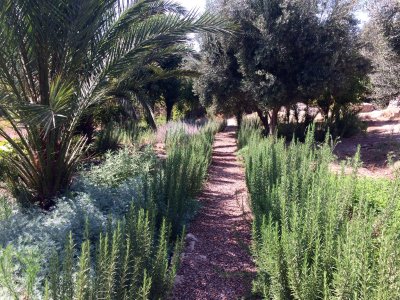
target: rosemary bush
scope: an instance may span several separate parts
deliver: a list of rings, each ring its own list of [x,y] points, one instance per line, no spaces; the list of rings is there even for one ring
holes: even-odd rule
[[[214,135],[224,124],[210,122],[192,134],[179,130],[167,135],[166,148],[167,156],[165,161],[159,161],[151,147],[138,150],[125,148],[115,153],[107,153],[104,162],[81,172],[70,190],[55,202],[54,208],[45,214],[39,208],[20,209],[4,207],[4,219],[0,208],[0,299],[33,299],[159,299],[167,297],[175,276],[183,243],[182,237],[185,224],[194,213],[195,197],[200,190],[210,163]]]
[[[242,123],[239,130],[237,139],[238,147],[239,149],[243,148],[248,145],[250,138],[254,135],[258,135],[258,136],[262,133],[261,124],[259,120],[259,118],[251,117],[247,117],[243,118]]]
[[[61,262],[56,252],[53,254],[44,294],[50,299],[160,299],[167,296],[172,287],[180,259],[180,255],[183,245],[183,235],[176,243],[173,250],[169,240],[170,227],[164,219],[159,230],[155,226],[152,213],[132,206],[129,213],[111,229],[104,233],[100,234],[96,247],[92,247],[88,237],[81,244],[79,257],[75,258],[74,253],[77,249],[74,245],[72,234],[68,237],[64,251],[64,257]],[[94,260],[91,254],[92,248],[96,249]],[[174,249],[172,259],[170,254]]]
[[[221,129],[223,123],[210,122],[200,129],[197,133],[191,134],[182,129],[171,131],[166,138],[166,147],[167,157],[165,163],[165,170],[164,195],[161,206],[163,206],[166,215],[173,225],[173,234],[179,233],[183,224],[187,223],[189,219],[193,216],[196,203],[194,200],[196,196],[200,191],[207,174],[208,168],[211,162],[212,152],[212,148],[215,134]]]
[[[292,142],[288,147],[283,140],[272,137],[263,138],[258,134],[252,134],[248,141],[248,146],[244,152],[246,167],[246,178],[254,214],[252,251],[258,268],[258,275],[254,283],[254,291],[266,299],[398,299],[400,294],[400,245],[399,228],[400,180],[378,182],[357,177],[358,155],[346,166],[353,168],[353,174],[345,175],[344,170],[336,175],[330,169],[330,164],[333,160],[332,148],[327,140],[321,145],[315,145],[313,132],[309,132],[304,143]],[[385,188],[382,194],[378,187]]]

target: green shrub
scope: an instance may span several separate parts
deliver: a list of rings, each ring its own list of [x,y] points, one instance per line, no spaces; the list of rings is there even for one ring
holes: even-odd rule
[[[12,150],[8,147],[8,143],[4,141],[0,141],[0,181],[4,181],[5,179],[5,175],[7,168],[6,169],[5,157],[10,154],[8,153]]]
[[[161,299],[167,296],[172,287],[179,262],[179,258],[183,245],[183,239],[178,239],[174,249],[169,241],[169,226],[164,220],[159,230],[156,229],[152,215],[149,211],[139,210],[132,206],[130,211],[126,218],[115,224],[114,228],[100,235],[95,250],[95,258],[91,258],[91,242],[87,239],[81,244],[79,256],[75,259],[74,254],[77,250],[74,245],[72,234],[68,237],[63,255],[65,256],[61,262],[57,254],[52,257],[52,262],[47,280],[49,288],[48,292],[52,299]]]
[[[13,208],[12,207],[12,206],[7,198],[3,196],[0,196],[0,221],[7,219],[11,216]]]
[[[3,181],[7,181],[7,179],[14,179],[15,177],[15,172],[13,172],[13,169],[8,167],[9,159],[13,157],[15,157],[15,152],[10,143],[6,141],[0,141],[0,182]],[[16,143],[19,144],[18,140],[15,140]]]
[[[131,178],[134,178],[142,174],[147,173],[151,170],[156,168],[157,160],[154,152],[151,147],[145,147],[140,151],[134,148],[124,148],[119,151],[114,153],[110,152],[106,152],[104,161],[99,165],[92,166],[86,177],[88,179],[94,184],[104,186],[115,187],[119,185],[123,182]]]
[[[260,121],[258,117],[257,118],[253,117],[246,117],[248,118],[243,118],[242,123],[239,130],[237,139],[238,141],[238,148],[240,149],[246,146],[249,142],[253,135],[261,135],[262,131],[262,126]]]
[[[0,141],[0,183],[4,183],[4,188],[11,194],[16,197],[22,207],[28,204],[26,200],[28,199],[27,195],[27,191],[21,188],[20,181],[18,177],[17,170],[13,165],[12,160],[16,159],[17,155],[16,151],[8,141]],[[20,145],[21,143],[17,138],[11,141],[17,145]]]
[[[0,298],[10,299],[17,295],[26,295],[27,299],[156,299],[167,298],[175,277],[183,244],[182,233],[185,224],[195,212],[195,198],[202,187],[211,159],[212,145],[215,133],[222,127],[219,123],[208,123],[196,133],[184,133],[177,131],[169,136],[167,144],[167,157],[164,162],[157,159],[151,146],[140,151],[130,148],[125,148],[113,154],[108,153],[103,163],[83,172],[81,178],[77,179],[68,194],[58,202],[53,210],[44,215],[31,211],[26,214],[21,211],[11,217],[9,223],[0,223],[8,226],[1,232],[0,267]],[[36,250],[35,261],[29,259],[29,249]],[[69,231],[74,232],[67,237],[64,250],[60,251],[65,236]],[[50,255],[54,247],[54,253],[61,253]],[[40,272],[35,271],[38,264]]]
[[[104,153],[108,151],[113,151],[117,150],[123,146],[129,146],[135,144],[139,137],[140,130],[135,123],[131,122],[124,124],[115,123],[111,122],[106,125],[103,129],[99,131],[96,138],[94,147],[96,153]]]
[[[328,124],[329,130],[331,134],[335,137],[341,137],[348,138],[362,132],[365,132],[368,126],[365,122],[362,122],[358,116],[359,111],[348,107],[341,107],[334,115],[332,119]]]
[[[330,164],[334,158],[328,139],[321,145],[315,144],[312,131],[307,134],[305,143],[292,142],[288,147],[283,139],[267,138],[253,135],[244,154],[246,163],[246,178],[254,214],[253,233],[254,242],[252,248],[258,271],[258,275],[254,283],[254,291],[266,299],[394,299],[395,295],[400,295],[400,248],[398,207],[400,203],[399,180],[385,183],[386,191],[382,194],[375,188],[379,185],[360,179],[356,174],[359,163],[357,155],[351,163],[354,170],[352,175],[334,174],[330,169]]]
[[[194,199],[200,191],[207,174],[208,168],[211,162],[213,141],[216,132],[220,130],[223,125],[215,122],[210,122],[202,128],[199,132],[192,135],[187,133],[183,130],[174,131],[167,135],[166,144],[167,157],[165,163],[165,168],[164,197],[162,201],[162,205],[166,211],[166,215],[173,225],[172,231],[175,235],[185,223],[193,216],[196,203]]]
[[[179,102],[173,106],[172,114],[172,118],[174,121],[178,121],[184,119],[191,112],[191,108],[189,104],[184,102]]]

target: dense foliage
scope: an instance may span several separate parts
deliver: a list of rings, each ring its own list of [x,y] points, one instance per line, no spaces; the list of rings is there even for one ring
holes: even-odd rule
[[[147,81],[155,79],[145,71],[151,67],[157,68],[157,63],[171,53],[180,52],[189,32],[222,32],[226,26],[224,21],[207,13],[201,15],[186,11],[179,5],[171,1],[157,0],[126,1],[118,0],[90,0],[86,1],[72,0],[47,0],[38,2],[34,0],[6,0],[0,2],[0,45],[2,50],[0,54],[0,105],[1,113],[11,125],[21,142],[16,144],[6,129],[0,127],[0,136],[8,141],[14,149],[16,156],[8,160],[10,167],[16,170],[18,180],[14,181],[20,197],[25,196],[28,200],[36,202],[43,208],[49,208],[52,204],[52,198],[67,188],[91,137],[93,129],[90,125],[92,110],[110,101],[118,101],[126,106],[134,101],[140,102],[147,115],[154,114],[143,90]]]
[[[166,141],[167,156],[165,164],[165,183],[162,185],[165,187],[163,204],[166,209],[166,214],[173,223],[173,231],[175,234],[179,233],[180,227],[187,222],[193,214],[193,206],[195,203],[191,200],[200,192],[203,181],[207,174],[208,168],[211,162],[212,149],[215,133],[220,130],[220,124],[216,123],[210,123],[193,136],[188,135],[183,128],[178,128],[169,131]]]
[[[0,297],[17,298],[21,295],[26,295],[27,299],[43,298],[52,299],[133,299],[157,299],[167,297],[174,279],[179,260],[184,227],[196,211],[195,197],[203,184],[210,161],[213,138],[222,124],[210,122],[202,126],[196,126],[194,131],[187,132],[183,123],[171,125],[166,136],[166,159],[159,160],[150,146],[140,151],[134,148],[126,148],[112,154],[108,152],[104,162],[85,171],[65,196],[57,200],[54,208],[45,215],[38,209],[11,208],[2,200],[0,214]]]
[[[326,121],[333,122],[340,116],[350,103],[357,103],[366,92],[367,74],[370,68],[368,60],[363,57],[360,52],[361,47],[356,20],[353,14],[355,9],[352,1],[329,1],[247,0],[225,1],[213,1],[213,8],[238,23],[240,33],[234,36],[204,36],[202,44],[203,57],[201,67],[203,74],[199,79],[196,88],[201,98],[206,103],[214,102],[219,110],[230,113],[240,114],[249,111],[258,113],[266,131],[276,132],[279,111],[283,105],[289,109],[298,102],[319,106]]]
[[[400,5],[398,1],[394,0],[380,0],[370,3],[368,7],[371,20],[365,26],[363,30],[363,36],[365,44],[365,55],[370,58],[373,64],[374,68],[370,75],[371,82],[373,90],[372,97],[382,104],[386,105],[388,101],[398,96],[400,89],[399,71],[400,65],[400,48],[399,39],[400,25],[399,21]]]
[[[254,217],[253,234],[254,242],[252,250],[258,269],[258,276],[254,283],[254,291],[266,299],[394,299],[400,294],[399,279],[400,275],[399,236],[400,217],[399,179],[378,181],[361,179],[357,174],[358,158],[357,155],[350,165],[343,165],[343,172],[333,173],[329,166],[333,160],[332,149],[327,139],[321,146],[314,143],[312,131],[308,135],[304,144],[293,141],[288,147],[284,140],[273,138],[261,138],[257,131],[250,132],[244,127],[247,133],[247,147],[242,150],[246,165],[246,176]]]
[[[75,249],[71,234],[66,242],[63,261],[59,262],[58,256],[55,252],[51,259],[49,273],[44,292],[44,298],[52,299],[163,299],[172,287],[179,262],[180,253],[183,245],[183,238],[176,243],[170,263],[169,263],[171,247],[169,243],[169,228],[164,219],[159,232],[155,228],[154,221],[148,211],[138,210],[133,206],[127,216],[115,225],[115,229],[100,236],[96,246],[96,256],[92,265],[90,241],[87,237],[81,245],[79,258],[75,261],[74,254]]]

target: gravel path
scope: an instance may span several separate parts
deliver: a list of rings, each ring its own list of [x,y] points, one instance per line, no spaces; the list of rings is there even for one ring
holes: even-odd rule
[[[183,257],[182,264],[175,283],[172,299],[185,299],[189,300],[196,299],[249,299],[251,290],[251,282],[255,273],[255,268],[251,258],[249,248],[251,241],[251,226],[249,220],[250,215],[249,210],[246,206],[246,188],[243,168],[237,160],[235,155],[236,149],[235,131],[236,127],[228,126],[225,131],[217,134],[213,152],[213,161],[209,171],[209,178],[199,199],[202,207],[196,218],[189,226],[186,241],[186,247]]]

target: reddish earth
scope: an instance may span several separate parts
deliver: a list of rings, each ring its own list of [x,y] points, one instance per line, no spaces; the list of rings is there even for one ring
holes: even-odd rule
[[[212,164],[209,171],[209,178],[199,199],[202,207],[195,220],[190,224],[186,238],[186,244],[180,269],[175,284],[172,299],[184,299],[188,300],[197,299],[242,299],[250,296],[252,280],[255,274],[255,267],[250,255],[251,233],[251,226],[248,218],[250,214],[247,205],[247,193],[243,168],[237,160],[235,153],[237,149],[235,135],[236,127],[228,126],[225,131],[217,134],[214,146]]]
[[[17,134],[9,123],[5,120],[1,118],[0,119],[0,127],[4,129],[6,133],[7,134],[12,138],[18,138],[18,134]],[[4,138],[0,136],[0,141],[4,141],[5,140]]]
[[[360,155],[363,166],[359,171],[360,175],[375,177],[392,177],[394,172],[392,167],[389,165],[388,156],[392,157],[393,161],[395,162],[400,160],[400,120],[370,120],[368,123],[368,127],[367,132],[350,138],[344,139],[336,146],[335,153],[341,161],[355,155],[358,145],[360,145]]]

